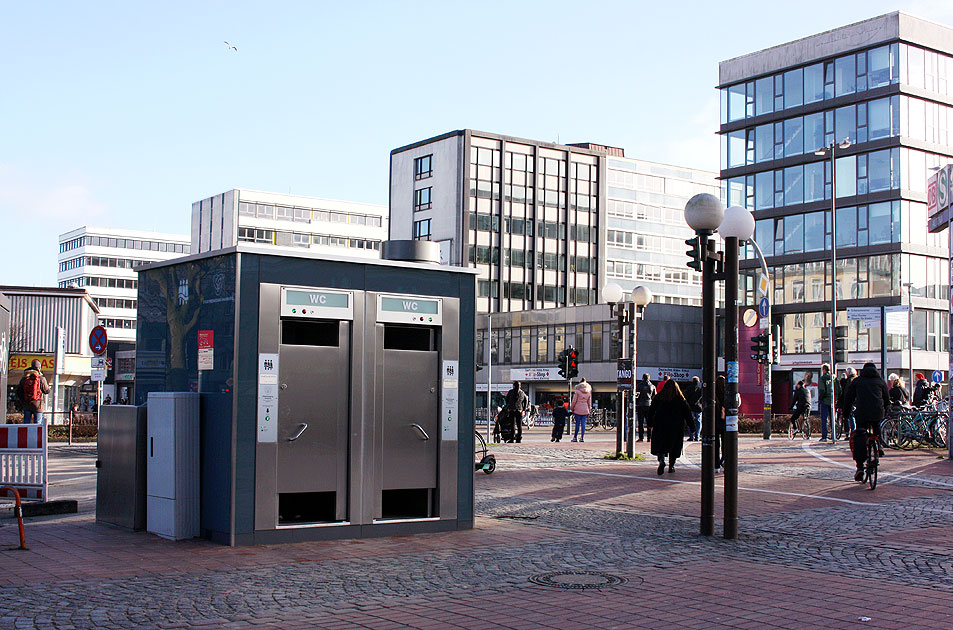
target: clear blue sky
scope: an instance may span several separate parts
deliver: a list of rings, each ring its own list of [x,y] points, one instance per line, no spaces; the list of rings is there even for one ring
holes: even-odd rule
[[[0,25],[0,284],[55,285],[58,234],[86,224],[188,234],[191,202],[238,187],[386,204],[390,149],[454,129],[471,128],[535,139],[566,142],[589,141],[623,147],[629,157],[718,170],[717,63],[725,59],[896,10],[953,26],[953,2],[816,1],[782,2],[533,1],[477,2],[52,2],[3,2]],[[238,46],[237,52],[226,49],[224,39]]]

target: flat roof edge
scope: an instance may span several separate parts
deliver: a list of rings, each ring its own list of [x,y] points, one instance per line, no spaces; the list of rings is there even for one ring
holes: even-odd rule
[[[479,273],[477,269],[424,263],[419,263],[355,257],[333,256],[316,252],[277,251],[268,246],[241,243],[230,247],[198,253],[162,261],[154,262],[134,268],[136,272],[151,270],[187,262],[191,262],[235,253],[328,261],[363,264],[378,266],[409,268],[475,275]]]
[[[781,44],[726,60],[719,63],[719,87],[757,76],[772,73],[784,68],[806,64],[813,61],[864,47],[897,39],[901,34],[901,18],[922,22],[917,18],[896,12],[892,12]]]

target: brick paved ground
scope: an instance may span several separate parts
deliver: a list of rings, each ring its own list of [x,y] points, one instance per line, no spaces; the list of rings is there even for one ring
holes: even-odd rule
[[[0,551],[0,628],[497,628],[953,628],[953,465],[933,452],[887,453],[880,485],[874,493],[850,480],[852,465],[845,447],[753,438],[741,440],[740,541],[698,536],[699,445],[689,442],[675,473],[657,477],[653,461],[611,462],[601,458],[615,446],[612,435],[591,433],[584,444],[550,443],[544,430],[537,429],[520,445],[494,446],[500,466],[494,475],[476,474],[478,520],[474,531],[353,541],[228,548],[201,541],[175,542],[95,524],[91,514],[31,519],[27,524],[29,551]],[[565,589],[530,581],[604,582],[601,573],[623,582],[597,589]],[[61,461],[72,470],[92,472],[92,451],[71,451]],[[13,545],[16,539],[14,520],[0,518],[0,546]],[[86,486],[59,476],[53,495]]]

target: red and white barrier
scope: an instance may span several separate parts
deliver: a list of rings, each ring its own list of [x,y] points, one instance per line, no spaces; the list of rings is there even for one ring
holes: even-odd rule
[[[11,486],[17,489],[22,499],[45,501],[48,497],[47,464],[48,460],[47,443],[47,426],[45,421],[39,424],[0,425],[0,486]],[[14,497],[13,493],[6,489],[0,489],[0,497]]]

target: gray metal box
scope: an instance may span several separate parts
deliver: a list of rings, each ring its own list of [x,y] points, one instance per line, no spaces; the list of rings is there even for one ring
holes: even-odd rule
[[[146,529],[146,407],[108,405],[100,408],[97,448],[97,475],[96,520],[133,530]]]

